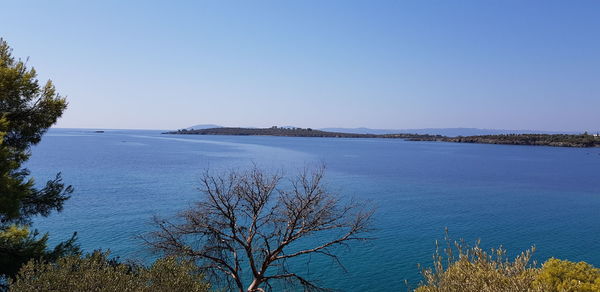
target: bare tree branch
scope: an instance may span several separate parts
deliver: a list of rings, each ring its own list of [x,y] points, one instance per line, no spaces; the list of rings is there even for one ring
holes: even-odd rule
[[[323,186],[324,166],[312,171],[307,169],[288,181],[279,173],[270,174],[256,167],[244,172],[233,171],[222,175],[214,175],[206,171],[201,179],[203,197],[193,208],[183,211],[172,221],[155,218],[156,231],[142,237],[146,243],[156,251],[197,259],[200,266],[232,289],[249,292],[271,290],[273,281],[290,281],[306,290],[322,290],[315,283],[296,272],[288,271],[286,260],[293,258],[299,258],[313,254],[331,258],[343,268],[336,253],[337,247],[346,246],[351,242],[370,239],[366,235],[370,230],[372,210],[364,208],[364,204],[345,203]],[[310,248],[297,249],[295,243],[303,239],[308,239],[315,244]],[[244,283],[241,276],[252,276],[252,282]]]

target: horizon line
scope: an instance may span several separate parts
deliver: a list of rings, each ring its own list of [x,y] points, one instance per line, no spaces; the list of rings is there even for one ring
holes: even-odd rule
[[[380,128],[358,127],[322,127],[318,128],[312,128],[317,130],[334,129],[344,129],[353,130],[357,129],[378,130],[403,131],[410,130],[430,130],[467,129],[484,130],[497,131],[523,131],[536,132],[575,133],[583,133],[587,132],[589,133],[600,132],[600,130],[554,130],[520,129],[510,129],[488,128],[464,127],[452,127],[438,128],[434,127],[420,128],[399,128],[395,129],[391,128]],[[159,131],[170,131],[190,128],[191,127],[172,129],[141,128],[119,128],[97,127],[52,127],[48,129],[81,130],[136,130]],[[261,127],[239,126],[218,126],[225,128],[271,128],[269,127]],[[279,127],[293,127],[291,126],[276,126]],[[313,127],[304,127],[308,129]],[[301,126],[296,128],[302,128]]]

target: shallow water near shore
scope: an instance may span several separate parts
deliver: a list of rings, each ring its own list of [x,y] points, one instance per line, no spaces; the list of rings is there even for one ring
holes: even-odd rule
[[[100,248],[111,249],[113,255],[141,260],[149,259],[149,253],[135,236],[153,229],[149,223],[152,215],[172,216],[199,198],[199,175],[205,169],[222,170],[247,167],[253,164],[293,174],[308,165],[327,164],[327,185],[340,195],[369,201],[376,206],[374,240],[355,244],[340,253],[346,272],[329,260],[318,257],[311,258],[309,267],[301,266],[313,278],[318,278],[323,286],[348,291],[405,291],[405,278],[414,287],[420,279],[418,264],[427,265],[431,263],[435,240],[442,240],[447,226],[451,236],[473,242],[480,237],[483,247],[505,246],[512,255],[536,245],[535,259],[542,261],[550,257],[587,262],[600,267],[600,167],[600,148],[566,148],[446,143],[442,142],[413,142],[391,139],[302,138],[290,137],[162,135],[161,131],[107,130],[103,133],[79,129],[52,129],[35,149],[27,166],[40,184],[60,170],[66,183],[74,185],[75,192],[61,212],[35,221],[34,228],[50,233],[52,242],[66,239],[76,230],[83,248],[88,251]]]

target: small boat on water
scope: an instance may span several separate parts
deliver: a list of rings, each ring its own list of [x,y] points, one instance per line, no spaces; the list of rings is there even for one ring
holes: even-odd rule
[[[94,131],[94,133],[103,133],[106,131],[101,130],[98,130]]]

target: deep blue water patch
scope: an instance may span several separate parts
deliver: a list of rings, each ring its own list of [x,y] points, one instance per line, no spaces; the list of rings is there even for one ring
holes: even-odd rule
[[[114,255],[143,260],[150,255],[135,236],[151,229],[149,222],[152,215],[170,216],[187,207],[198,198],[198,178],[204,169],[223,170],[258,165],[292,174],[308,165],[324,163],[328,166],[327,183],[331,189],[345,196],[371,201],[376,207],[374,240],[342,251],[347,272],[338,269],[329,260],[311,257],[310,275],[321,278],[322,285],[347,291],[387,291],[405,289],[404,279],[416,286],[420,278],[417,264],[430,264],[435,241],[443,238],[445,227],[449,228],[451,235],[472,242],[480,237],[483,247],[505,246],[512,255],[536,245],[536,259],[543,260],[551,256],[576,261],[584,260],[600,266],[600,157],[600,149],[588,149],[420,142],[379,139],[343,139],[317,138],[161,135],[159,131],[134,131],[116,130],[98,134],[88,130],[52,129],[35,149],[28,165],[39,184],[61,170],[66,181],[75,187],[75,194],[66,204],[63,212],[36,221],[35,228],[50,232],[53,242],[68,238],[73,231],[78,231],[81,245],[87,250],[111,248]]]

